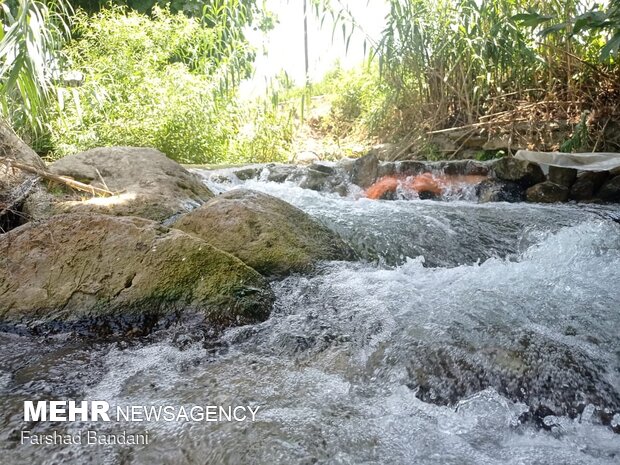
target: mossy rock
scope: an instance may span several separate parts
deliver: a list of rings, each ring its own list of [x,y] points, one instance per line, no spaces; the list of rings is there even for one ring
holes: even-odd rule
[[[544,182],[546,178],[540,166],[526,161],[516,159],[512,157],[505,157],[495,161],[491,164],[494,175],[496,179],[518,183],[523,188],[527,188],[539,183]]]
[[[69,214],[56,216],[42,224],[29,223],[0,237],[0,267],[4,272],[0,277],[0,322],[4,328],[23,324],[29,329],[77,327],[105,333],[134,330],[144,333],[161,324],[190,317],[210,326],[222,327],[256,322],[267,319],[274,297],[264,279],[255,271],[236,258],[195,237],[145,219],[94,214]]]
[[[302,211],[282,200],[266,194],[244,189],[234,189],[211,200],[201,207],[182,217],[172,226],[201,238],[218,248],[234,255],[265,276],[285,276],[293,272],[304,272],[310,270],[318,260],[343,260],[352,258],[353,252],[337,235]]]
[[[112,191],[117,195],[102,198],[69,190],[58,190],[51,186],[29,199],[25,206],[26,213],[34,220],[45,219],[55,214],[81,212],[91,212],[122,216],[135,216],[160,221],[175,215],[188,212],[207,201],[213,194],[196,175],[190,172],[158,150],[138,147],[106,147],[92,149],[81,153],[67,156],[51,164],[48,169],[55,174],[72,178],[83,183]]]
[[[526,198],[528,202],[549,203],[566,202],[569,197],[569,188],[554,183],[550,181],[545,181],[529,188],[526,192]]]

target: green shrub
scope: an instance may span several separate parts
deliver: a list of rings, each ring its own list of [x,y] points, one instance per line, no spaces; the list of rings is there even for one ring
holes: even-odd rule
[[[36,146],[45,132],[45,124],[55,87],[54,82],[57,77],[57,65],[62,56],[60,49],[68,32],[70,21],[71,6],[64,0],[58,0],[49,2],[34,0],[0,1],[0,118],[5,120],[31,145]]]
[[[257,116],[236,101],[235,85],[245,74],[253,56],[245,41],[232,42],[230,49],[221,50],[218,45],[220,29],[203,27],[199,20],[156,8],[148,16],[116,7],[91,17],[81,14],[76,17],[76,39],[64,50],[74,69],[85,73],[83,86],[63,89],[60,107],[51,123],[51,141],[56,157],[102,145],[126,145],[155,147],[177,161],[185,163],[218,163],[233,159],[240,161],[265,158],[265,134],[257,130],[255,140],[237,141],[239,129],[244,125],[244,118],[257,117],[257,123],[268,128],[267,133],[274,137],[283,130],[277,126],[277,116],[263,113]]]
[[[229,157],[227,161],[234,163],[245,163],[286,162],[291,149],[294,127],[291,113],[282,111],[273,106],[261,102],[248,106],[246,110],[240,112],[239,119],[242,124],[238,135],[232,143]]]
[[[374,65],[370,66],[364,66],[346,71],[337,66],[327,74],[321,82],[313,86],[312,91],[313,95],[326,95],[331,96],[331,113],[329,118],[322,124],[337,137],[343,137],[355,132],[358,136],[383,136],[386,129],[391,123],[389,120],[390,104],[384,83],[380,78],[378,67]]]

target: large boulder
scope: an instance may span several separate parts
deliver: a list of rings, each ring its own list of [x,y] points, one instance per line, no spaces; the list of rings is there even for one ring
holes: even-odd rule
[[[609,173],[605,171],[606,172],[583,172],[578,175],[570,191],[570,198],[577,201],[591,200],[600,188],[609,177]]]
[[[604,201],[615,202],[620,201],[620,175],[619,175],[612,178],[605,182],[598,192],[597,197]]]
[[[492,163],[492,169],[496,178],[501,180],[514,182],[518,183],[521,187],[526,188],[545,181],[545,175],[538,165],[525,161],[516,159],[511,157],[504,157]]]
[[[41,224],[29,223],[0,237],[0,327],[24,326],[36,330],[78,328],[101,334],[135,331],[144,333],[164,322],[198,317],[197,323],[218,327],[256,322],[268,318],[273,296],[266,283],[260,275],[236,258],[198,238],[145,219],[81,213],[56,216]]]
[[[305,213],[284,201],[266,194],[244,189],[235,189],[214,198],[201,207],[180,218],[173,226],[207,241],[216,247],[234,255],[265,276],[282,276],[295,272],[307,271],[319,260],[334,260],[351,258],[352,253],[348,246],[334,233],[314,220]]]
[[[164,220],[176,214],[187,212],[200,205],[213,196],[209,189],[203,184],[199,178],[155,149],[130,147],[108,147],[94,149],[74,155],[67,156],[51,164],[48,169],[55,174],[69,177],[86,184],[107,189],[115,193],[112,197],[83,198],[84,194],[78,197],[75,193],[44,192],[32,198],[26,205],[29,214],[36,220],[56,214],[74,212],[95,212],[123,216],[137,216],[159,221]]]
[[[564,202],[568,200],[569,190],[566,186],[562,186],[549,181],[545,181],[529,188],[526,192],[526,198],[528,202],[548,203]]]

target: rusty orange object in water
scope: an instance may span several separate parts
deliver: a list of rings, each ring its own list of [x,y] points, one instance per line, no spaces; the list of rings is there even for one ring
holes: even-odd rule
[[[486,176],[474,175],[456,175],[452,176],[442,175],[434,175],[430,173],[424,173],[419,175],[406,177],[404,176],[384,176],[368,188],[365,192],[366,197],[372,199],[379,199],[383,198],[388,194],[394,193],[400,187],[405,190],[410,190],[419,193],[429,193],[438,196],[442,195],[447,188],[462,185],[470,185],[477,184],[486,179]]]
[[[443,191],[442,184],[444,184],[440,178],[434,176],[430,173],[426,173],[413,177],[410,181],[406,183],[405,188],[409,188],[419,193],[431,193],[438,196],[442,194]]]
[[[365,192],[365,196],[370,199],[379,199],[383,197],[386,193],[392,193],[396,191],[398,187],[400,181],[397,177],[393,176],[385,176],[381,178],[368,188],[367,188]]]

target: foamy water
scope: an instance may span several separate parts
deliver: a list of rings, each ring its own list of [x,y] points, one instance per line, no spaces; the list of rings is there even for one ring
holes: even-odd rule
[[[271,318],[264,323],[229,330],[216,341],[205,341],[188,328],[175,328],[142,341],[126,343],[66,341],[60,337],[44,340],[0,333],[0,407],[3,413],[0,425],[0,463],[226,464],[617,464],[620,460],[620,436],[612,431],[620,417],[620,289],[620,225],[602,218],[614,210],[604,207],[550,206],[421,201],[372,201],[318,193],[287,185],[251,181],[244,185],[284,198],[340,232],[360,254],[358,262],[324,262],[316,274],[290,277],[272,284],[278,298]],[[113,405],[260,405],[256,422],[227,423],[165,422],[122,425],[131,432],[150,430],[151,444],[144,446],[72,446],[40,448],[18,445],[17,431],[23,429],[21,401],[30,398],[106,399]],[[526,414],[541,404],[553,411],[536,419]],[[39,425],[34,430],[67,429],[66,425]],[[88,424],[71,425],[70,431],[87,430]]]

